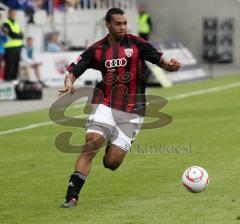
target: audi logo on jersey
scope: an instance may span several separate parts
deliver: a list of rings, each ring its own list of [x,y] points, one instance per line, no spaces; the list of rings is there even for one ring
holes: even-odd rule
[[[121,67],[125,67],[127,63],[127,60],[124,58],[116,58],[118,59],[107,60],[105,63],[105,67],[109,69],[110,68]]]

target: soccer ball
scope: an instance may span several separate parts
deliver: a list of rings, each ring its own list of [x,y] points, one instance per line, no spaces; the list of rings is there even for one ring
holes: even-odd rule
[[[209,179],[207,171],[201,167],[197,166],[192,166],[185,170],[182,177],[182,183],[186,190],[187,190],[193,193],[198,193],[204,191],[207,187],[209,183]]]

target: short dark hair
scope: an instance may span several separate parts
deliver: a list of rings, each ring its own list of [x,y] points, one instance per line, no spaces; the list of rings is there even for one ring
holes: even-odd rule
[[[121,9],[119,8],[112,8],[108,10],[106,14],[105,21],[110,22],[113,14],[117,14],[122,15],[126,13]]]

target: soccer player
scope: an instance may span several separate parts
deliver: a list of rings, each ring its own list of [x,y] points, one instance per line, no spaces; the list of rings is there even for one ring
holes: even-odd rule
[[[67,93],[73,94],[75,90],[74,83],[77,78],[84,73],[85,70],[90,68],[98,70],[102,73],[102,81],[96,85],[92,100],[93,110],[86,125],[86,142],[76,162],[75,169],[70,178],[66,195],[66,201],[61,207],[68,208],[76,207],[80,191],[85,182],[90,170],[93,158],[107,139],[107,146],[103,160],[104,167],[114,171],[119,167],[130,148],[133,141],[140,129],[143,120],[145,100],[145,81],[142,72],[143,65],[145,60],[157,65],[169,72],[178,71],[181,65],[177,60],[173,59],[169,61],[165,60],[162,52],[158,52],[153,46],[144,40],[131,34],[127,34],[127,18],[124,12],[119,8],[112,8],[108,10],[105,18],[107,27],[109,34],[101,40],[95,43],[82,53],[75,61],[71,63],[67,69],[68,73],[65,77],[65,88],[60,91],[60,95]]]

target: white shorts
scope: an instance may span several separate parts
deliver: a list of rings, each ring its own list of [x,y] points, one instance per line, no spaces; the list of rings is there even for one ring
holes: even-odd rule
[[[113,144],[125,151],[128,152],[134,139],[139,132],[143,122],[144,118],[139,115],[116,110],[102,104],[93,105],[93,110],[89,117],[89,118],[86,124],[87,133],[98,133],[108,140]]]

